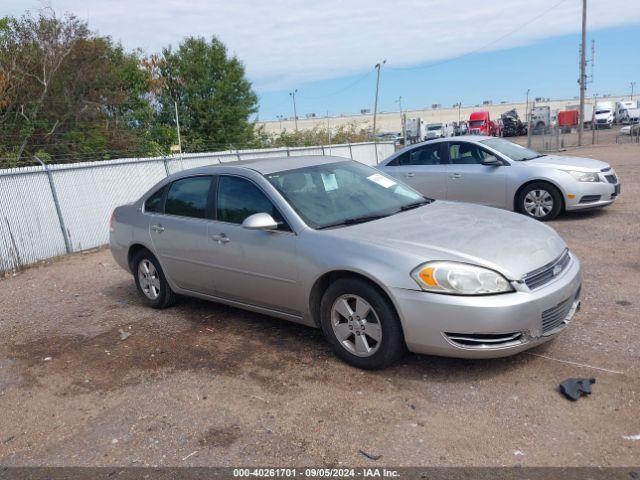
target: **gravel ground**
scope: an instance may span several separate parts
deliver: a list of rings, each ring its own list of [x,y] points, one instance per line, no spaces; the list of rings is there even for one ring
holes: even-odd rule
[[[574,150],[575,154],[610,160],[623,180],[623,194],[616,204],[602,211],[567,215],[551,223],[584,263],[583,307],[565,333],[551,343],[515,357],[484,362],[409,355],[396,367],[379,372],[358,371],[335,359],[318,331],[272,318],[188,298],[175,307],[158,313],[141,305],[130,276],[116,266],[108,250],[74,255],[26,270],[0,282],[0,465],[233,466],[237,465],[490,466],[633,466],[640,461],[640,441],[624,438],[640,434],[640,300],[637,294],[640,277],[640,146],[614,145]],[[572,404],[557,393],[558,382],[572,376],[596,377],[592,395]],[[376,461],[365,457],[360,450],[381,458]],[[131,335],[122,341],[122,331]]]

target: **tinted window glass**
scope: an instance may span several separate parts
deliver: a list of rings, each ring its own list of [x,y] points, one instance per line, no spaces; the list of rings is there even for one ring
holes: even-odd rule
[[[471,143],[461,142],[462,143],[452,142],[449,146],[449,159],[451,163],[455,165],[470,164],[481,164],[484,158],[490,155],[485,150]]]
[[[437,165],[441,163],[440,147],[440,143],[436,143],[416,148],[402,155],[396,159],[397,161],[396,165],[405,166],[428,165]]]
[[[145,202],[144,207],[145,211],[148,212],[162,213],[163,209],[162,199],[166,187],[163,187],[150,196]]]
[[[256,213],[269,213],[279,225],[279,229],[284,230],[289,230],[282,216],[272,203],[260,189],[250,181],[238,177],[228,176],[221,176],[218,183],[217,206],[217,220],[227,222],[240,224],[249,216]]]
[[[186,178],[173,182],[167,195],[165,209],[166,214],[197,218],[206,218],[206,208],[208,195],[211,183],[211,177],[192,177]]]

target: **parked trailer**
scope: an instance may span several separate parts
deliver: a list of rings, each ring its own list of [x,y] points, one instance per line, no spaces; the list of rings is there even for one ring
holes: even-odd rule
[[[584,106],[584,112],[583,125],[591,125],[593,118],[593,104],[585,103]],[[579,112],[579,108],[580,108],[579,104],[572,104],[574,105],[569,105],[565,107],[565,111],[574,110]]]
[[[558,125],[563,133],[569,133],[573,127],[577,127],[579,120],[579,110],[566,110],[564,111],[558,111]]]

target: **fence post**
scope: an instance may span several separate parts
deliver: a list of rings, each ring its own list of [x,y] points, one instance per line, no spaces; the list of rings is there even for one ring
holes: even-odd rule
[[[350,140],[347,140],[349,149],[350,155],[351,160],[353,160],[352,146],[351,145]]]
[[[325,154],[325,150],[324,145],[321,145],[321,149],[323,157]]]
[[[290,157],[290,153],[289,146],[286,146],[286,151],[287,157]]]
[[[69,254],[73,252],[71,244],[67,230],[64,221],[52,174],[45,162],[43,162],[39,157],[35,156],[34,157],[43,167],[47,175],[50,186],[54,203],[62,232],[63,237],[65,245],[66,252]]]
[[[236,147],[236,154],[238,161],[241,161],[241,155],[238,149]]]
[[[170,174],[170,172],[168,164],[166,155],[163,155],[163,163],[165,168],[166,174],[166,176],[169,176]]]
[[[373,143],[375,154],[376,165],[380,164],[379,163],[378,154],[377,144],[378,143],[374,142]]]

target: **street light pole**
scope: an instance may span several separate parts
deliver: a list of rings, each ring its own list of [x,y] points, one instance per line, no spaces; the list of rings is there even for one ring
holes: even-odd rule
[[[377,70],[376,86],[375,95],[374,109],[373,126],[373,135],[375,138],[376,130],[377,112],[378,98],[379,86],[380,72],[381,66],[386,63],[386,59],[381,62],[382,63],[377,63],[374,68]]]
[[[631,81],[633,82],[630,82],[631,90],[631,97],[630,99],[632,102],[634,94],[635,81]]]
[[[292,98],[293,102],[294,116],[294,122],[296,134],[298,132],[297,113],[296,103],[295,96],[298,90],[296,88],[293,92],[289,92],[289,94]]]

